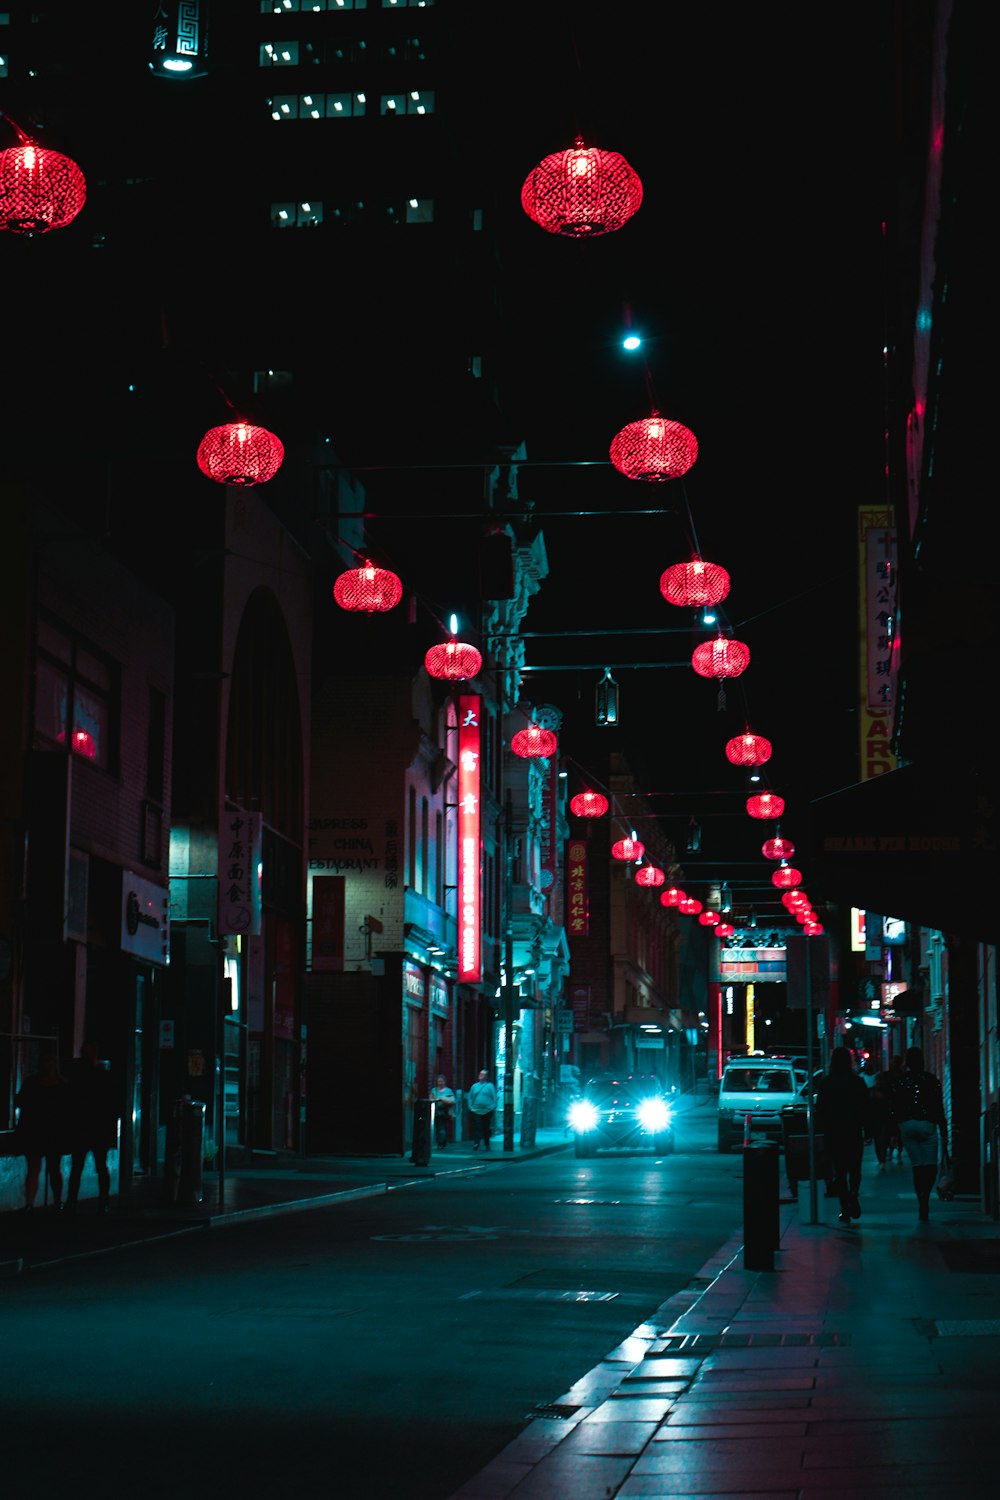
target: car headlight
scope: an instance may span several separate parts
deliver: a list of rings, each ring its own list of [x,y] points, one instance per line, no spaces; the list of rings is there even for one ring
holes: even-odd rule
[[[639,1106],[638,1115],[640,1122],[645,1129],[653,1133],[662,1131],[669,1126],[671,1119],[671,1111],[665,1102],[659,1099],[644,1100]]]
[[[592,1130],[597,1126],[599,1117],[598,1111],[594,1104],[588,1101],[578,1101],[570,1107],[568,1118],[573,1129],[581,1132]]]

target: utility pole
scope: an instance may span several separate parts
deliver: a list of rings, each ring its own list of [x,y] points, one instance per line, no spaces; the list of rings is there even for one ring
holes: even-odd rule
[[[512,798],[508,788],[505,799],[505,936],[504,981],[502,988],[503,1014],[505,1041],[505,1062],[503,1084],[503,1151],[514,1151],[514,1091],[513,1056],[514,980],[513,943],[513,866],[515,847],[512,825]]]

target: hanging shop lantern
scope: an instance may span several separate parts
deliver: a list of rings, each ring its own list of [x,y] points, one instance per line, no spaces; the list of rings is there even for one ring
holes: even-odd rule
[[[284,447],[280,439],[266,429],[238,419],[231,423],[211,428],[204,436],[197,450],[197,463],[202,472],[209,478],[220,484],[246,487],[269,481],[278,471],[284,459]]]
[[[475,677],[482,668],[482,654],[473,646],[453,639],[431,647],[425,655],[425,666],[429,675],[435,679],[451,681],[464,681]]]
[[[610,446],[610,458],[615,467],[628,478],[650,482],[663,482],[680,477],[692,467],[698,457],[698,445],[694,434],[680,423],[666,419],[656,412],[648,417],[628,424],[618,432]]]
[[[586,818],[595,818],[603,816],[608,810],[609,804],[607,798],[598,792],[587,790],[574,796],[569,803],[571,812],[576,816]]]
[[[800,888],[785,891],[781,898],[782,903],[788,910],[793,912],[811,904],[805,891]]]
[[[718,604],[729,595],[731,581],[729,573],[720,566],[695,556],[691,561],[668,566],[662,574],[659,585],[661,594],[668,603],[681,607],[699,607]]]
[[[617,861],[624,862],[634,862],[641,859],[645,851],[645,846],[641,841],[633,837],[627,837],[614,843],[611,850],[612,857]]]
[[[754,794],[747,798],[746,809],[751,817],[759,819],[773,819],[782,817],[785,807],[785,801],[781,796],[768,792]]]
[[[802,908],[795,908],[794,913],[796,922],[803,926],[813,922],[815,915],[810,905]]]
[[[551,757],[557,752],[557,736],[553,731],[546,729],[535,723],[531,723],[526,728],[515,733],[511,741],[511,751],[523,758]]]
[[[403,591],[401,580],[393,571],[374,566],[367,558],[362,566],[344,571],[334,582],[333,593],[336,603],[346,611],[371,613],[388,611],[401,601]]]
[[[633,216],[641,205],[643,193],[641,180],[626,160],[619,153],[586,146],[578,135],[572,148],[546,156],[529,174],[522,185],[521,203],[528,216],[547,232],[567,237],[590,238],[619,229]]]
[[[691,663],[698,675],[707,678],[728,679],[740,676],[749,664],[750,658],[749,648],[741,642],[720,635],[714,639],[704,642],[697,646],[692,654]]]
[[[735,932],[735,927],[727,922],[720,922],[715,928],[716,936],[720,938],[727,938],[733,936]]]
[[[721,923],[721,918],[719,914],[713,910],[704,910],[698,917],[699,924],[706,927],[718,927]]]
[[[687,899],[684,891],[674,886],[670,886],[660,894],[660,904],[667,908],[674,907],[679,907],[681,902]]]
[[[795,846],[791,841],[780,837],[773,837],[764,842],[761,852],[764,857],[771,860],[789,860],[794,856]]]
[[[783,865],[773,872],[771,878],[772,884],[779,889],[789,889],[801,885],[802,875],[800,871],[789,865]]]
[[[702,902],[696,898],[686,897],[678,903],[678,910],[687,915],[696,915],[702,911]]]
[[[665,884],[666,876],[663,870],[653,865],[646,865],[637,870],[635,876],[635,883],[643,887],[656,888]]]
[[[38,145],[10,120],[19,138],[19,145],[0,151],[0,229],[29,237],[67,226],[80,212],[86,202],[86,181],[78,165],[70,158],[49,148]]]
[[[804,931],[807,936],[818,936],[823,934],[824,928],[822,924],[815,921],[804,923]]]
[[[744,734],[734,737],[727,742],[724,753],[731,764],[744,767],[755,767],[766,763],[772,755],[772,743],[763,736],[747,730]]]

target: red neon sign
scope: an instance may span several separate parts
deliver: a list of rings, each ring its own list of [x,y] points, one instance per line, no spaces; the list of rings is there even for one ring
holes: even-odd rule
[[[482,978],[481,949],[481,813],[480,790],[481,700],[479,696],[463,695],[459,697],[458,763],[458,977],[459,981],[476,982]]]

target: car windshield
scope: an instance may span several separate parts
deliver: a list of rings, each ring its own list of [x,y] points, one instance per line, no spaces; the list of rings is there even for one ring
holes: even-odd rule
[[[724,1081],[724,1092],[731,1093],[775,1092],[793,1093],[794,1089],[794,1080],[792,1072],[785,1069],[763,1068],[741,1068],[727,1071]]]
[[[659,1095],[661,1091],[659,1086],[655,1081],[622,1079],[624,1080],[599,1080],[588,1083],[585,1096],[596,1104],[603,1104],[613,1101],[627,1103],[651,1096]]]

